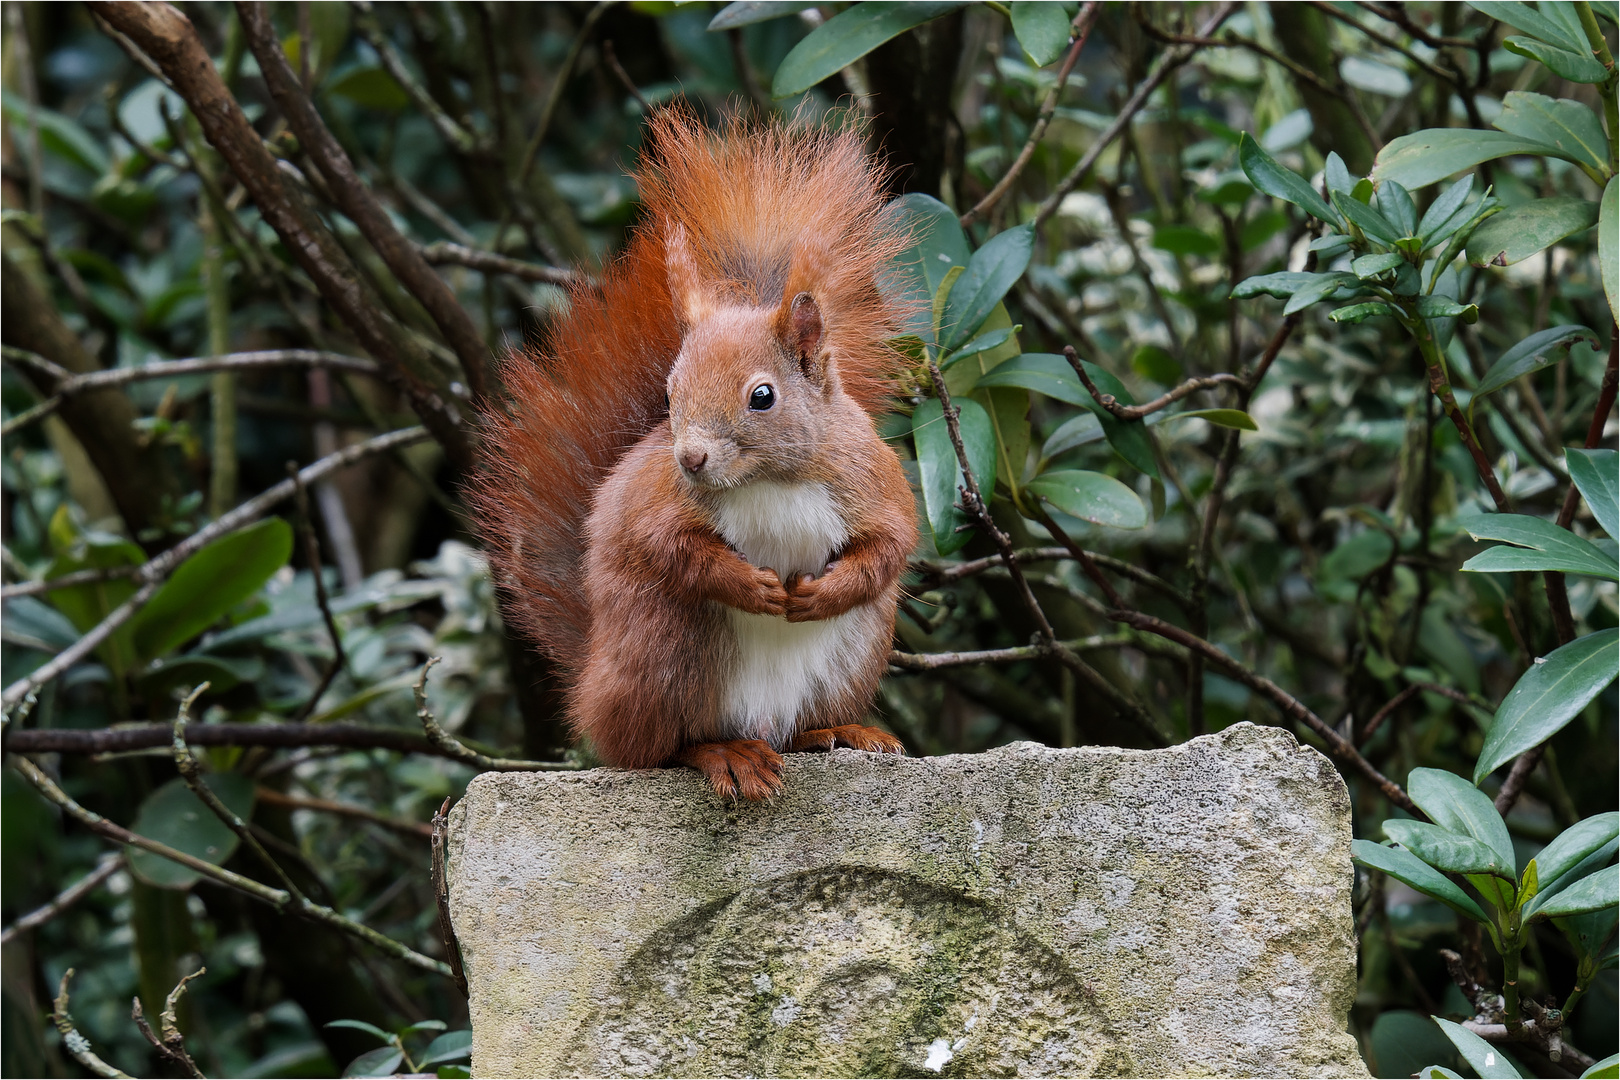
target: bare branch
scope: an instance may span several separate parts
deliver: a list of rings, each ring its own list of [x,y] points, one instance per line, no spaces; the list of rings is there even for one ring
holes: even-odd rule
[[[292,810],[306,810],[356,818],[408,836],[424,839],[431,838],[432,832],[429,825],[419,822],[387,817],[361,806],[328,800],[288,795],[272,788],[261,786],[256,789],[256,801]],[[196,734],[203,729],[193,729],[188,735],[188,742],[197,744]]]
[[[565,770],[578,767],[569,762],[546,762],[492,757],[472,750],[444,731],[433,715],[426,702],[426,686],[429,670],[441,661],[441,657],[429,657],[414,687],[418,717],[430,742],[442,756],[461,761],[483,771],[524,771]]]
[[[0,934],[0,945],[7,944],[21,934],[49,922],[88,895],[125,866],[124,856],[119,853],[106,853],[91,872],[61,892],[49,902],[20,917]]]
[[[430,265],[454,264],[485,272],[501,273],[529,281],[549,283],[564,286],[576,284],[592,287],[598,285],[593,279],[573,271],[526,262],[447,241],[437,241],[422,248],[422,255]]]
[[[430,832],[432,855],[432,882],[435,895],[437,917],[441,938],[454,980],[464,998],[470,996],[459,945],[450,914],[446,862],[446,848],[448,837],[448,814],[452,799],[446,797],[433,818]]]
[[[320,555],[320,547],[314,531],[309,501],[295,462],[287,462],[287,471],[295,486],[295,496],[299,517],[299,530],[302,534],[317,601],[333,650],[333,656],[321,680],[299,711],[293,716],[293,722],[305,722],[347,661],[340,631],[330,607]]]
[[[64,972],[59,985],[59,992],[53,1003],[52,1020],[62,1037],[64,1046],[75,1059],[95,1076],[115,1080],[133,1080],[129,1075],[107,1063],[93,1052],[89,1040],[78,1031],[74,1020],[69,1010],[69,983],[75,972],[71,967]]]
[[[142,1034],[161,1056],[180,1065],[196,1080],[207,1080],[186,1049],[178,1024],[177,1008],[179,999],[186,989],[189,982],[205,974],[207,967],[200,967],[197,971],[182,977],[167,996],[164,1008],[160,1015],[161,1038],[153,1032],[146,1019],[138,996],[132,999],[132,1018]]]

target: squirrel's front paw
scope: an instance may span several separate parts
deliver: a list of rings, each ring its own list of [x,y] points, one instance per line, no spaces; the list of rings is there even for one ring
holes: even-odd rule
[[[818,600],[818,593],[822,579],[808,574],[802,574],[790,580],[786,593],[786,603],[785,616],[789,622],[814,621],[823,617]]]
[[[769,568],[750,567],[752,575],[751,587],[745,603],[736,605],[748,613],[780,616],[786,613],[790,597],[775,571]]]

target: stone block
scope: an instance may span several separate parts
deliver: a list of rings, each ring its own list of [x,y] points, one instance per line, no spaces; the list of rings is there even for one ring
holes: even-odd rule
[[[908,759],[851,752],[788,755],[784,796],[772,804],[723,803],[689,770],[480,775],[451,814],[450,905],[470,981],[474,1076],[1367,1076],[1344,1022],[1355,991],[1349,803],[1344,783],[1327,759],[1281,730],[1242,724],[1166,750],[1051,749],[1024,742],[977,755]]]

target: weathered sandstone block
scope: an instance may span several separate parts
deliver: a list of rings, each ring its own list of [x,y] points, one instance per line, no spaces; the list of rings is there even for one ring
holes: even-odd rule
[[[1367,1075],[1344,1023],[1354,993],[1349,806],[1345,786],[1328,761],[1281,730],[1243,725],[1166,750],[1050,749],[1024,743],[977,755],[908,760],[849,752],[789,755],[785,794],[775,805],[721,803],[689,770],[480,775],[451,815],[450,902],[470,981],[475,1076],[804,1076]]]

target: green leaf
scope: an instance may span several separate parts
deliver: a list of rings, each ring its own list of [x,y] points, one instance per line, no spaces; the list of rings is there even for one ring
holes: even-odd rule
[[[215,865],[222,865],[235,851],[240,838],[191,792],[182,778],[175,778],[152,792],[141,804],[132,831]],[[150,885],[173,889],[187,889],[202,876],[196,871],[152,853],[131,847],[126,850],[132,872]],[[252,779],[237,773],[208,774],[203,780],[226,807],[244,821],[252,819],[255,785]]]
[[[891,0],[870,0],[852,6],[824,23],[799,42],[780,63],[773,80],[772,97],[779,98],[800,94],[833,75],[879,46],[906,31],[963,6],[962,0],[916,0],[910,3]]]
[[[1394,271],[1406,264],[1406,259],[1397,251],[1387,253],[1373,253],[1361,256],[1352,261],[1351,270],[1362,281],[1379,281],[1392,278]]]
[[[1603,82],[1607,75],[1603,65],[1587,52],[1579,52],[1523,37],[1513,36],[1504,39],[1503,44],[1508,51],[1536,60],[1561,77],[1573,82],[1590,84]]]
[[[1584,38],[1572,38],[1559,24],[1529,5],[1515,0],[1500,2],[1493,0],[1470,0],[1470,6],[1492,18],[1522,32],[1552,44],[1570,48],[1583,47]]]
[[[1198,228],[1186,225],[1166,225],[1155,229],[1152,240],[1153,247],[1180,255],[1214,256],[1221,252],[1222,244],[1218,239]]]
[[[110,158],[104,146],[82,126],[64,115],[45,108],[31,108],[26,101],[8,91],[0,92],[0,105],[20,139],[25,138],[30,126],[30,113],[36,118],[42,149],[95,176],[102,176],[112,167]]]
[[[1172,385],[1180,380],[1183,368],[1179,361],[1163,348],[1155,345],[1147,344],[1139,346],[1133,353],[1130,362],[1132,370],[1151,381],[1166,385]]]
[[[1100,525],[1126,529],[1144,528],[1148,521],[1146,510],[1137,494],[1116,479],[1097,472],[1073,470],[1046,473],[1026,484],[1026,490],[1043,499],[1065,514]]]
[[[1025,272],[1033,250],[1034,224],[1016,226],[998,234],[972,255],[965,272],[946,298],[944,318],[941,325],[941,346],[953,350],[973,336],[1009,290]]]
[[[1349,221],[1357,227],[1370,239],[1383,244],[1393,246],[1405,233],[1399,229],[1378,210],[1351,196],[1336,192],[1332,194],[1334,203]]]
[[[1620,838],[1610,838],[1606,843],[1589,853],[1573,866],[1544,885],[1539,895],[1528,907],[1524,913],[1525,919],[1534,916],[1540,907],[1571,885],[1610,863],[1620,849]]]
[[[397,1030],[399,1035],[404,1036],[425,1031],[443,1032],[448,1026],[446,1022],[438,1019],[427,1019],[410,1024]]]
[[[1478,309],[1475,304],[1463,305],[1448,297],[1436,294],[1419,296],[1415,305],[1419,315],[1427,319],[1461,318],[1465,323],[1472,324],[1478,320]]]
[[[1070,18],[1063,5],[1058,3],[1018,0],[1011,5],[1011,20],[1015,34],[1021,46],[1039,66],[1044,67],[1062,57],[1069,46],[1070,34]]]
[[[1400,844],[1424,862],[1442,871],[1474,875],[1492,875],[1512,882],[1516,876],[1511,863],[1505,865],[1502,857],[1488,845],[1472,837],[1458,834],[1439,826],[1413,820],[1391,819],[1384,822],[1384,831],[1389,838]]]
[[[1319,219],[1334,225],[1340,224],[1340,218],[1316,190],[1299,175],[1279,164],[1248,133],[1241,135],[1239,147],[1239,161],[1243,170],[1257,189],[1269,195],[1297,205]]]
[[[1611,310],[1611,316],[1620,322],[1620,177],[1613,177],[1606,185],[1602,196],[1598,234],[1600,271],[1604,290]]]
[[[997,349],[1006,343],[1014,334],[1020,330],[1022,326],[1012,326],[985,331],[946,356],[939,364],[942,369],[947,368],[961,360]]]
[[[1284,315],[1292,314],[1332,296],[1344,288],[1361,291],[1360,281],[1354,274],[1342,272],[1331,272],[1316,275],[1314,281],[1302,287],[1291,296],[1283,310]]]
[[[1505,352],[1487,372],[1475,390],[1470,405],[1470,412],[1474,402],[1508,385],[1517,379],[1556,362],[1559,353],[1578,340],[1586,339],[1596,344],[1596,336],[1584,326],[1561,325],[1538,332],[1527,337]]]
[[[1464,1080],[1460,1074],[1443,1066],[1431,1065],[1422,1068],[1417,1075],[1428,1080],[1442,1080],[1442,1078],[1455,1078],[1455,1080]]]
[[[1487,734],[1473,775],[1476,784],[1502,765],[1554,735],[1620,674],[1620,629],[1608,628],[1580,638],[1539,659],[1518,681],[1500,705]]]
[[[1491,125],[1508,133],[1554,145],[1572,161],[1603,173],[1608,170],[1608,142],[1597,114],[1587,106],[1569,99],[1555,99],[1546,95],[1522,91],[1512,91],[1503,96],[1503,110]]]
[[[1542,198],[1504,210],[1482,224],[1472,235],[1467,245],[1467,258],[1473,266],[1507,266],[1521,261],[1568,237],[1584,232],[1598,221],[1599,203],[1572,197]]]
[[[945,275],[933,297],[930,330],[930,338],[936,340],[940,337],[940,328],[943,322],[949,297],[959,279],[966,273],[966,266],[952,266]]]
[[[1025,353],[1001,363],[976,381],[975,389],[995,387],[1015,387],[1033,391],[1072,405],[1087,407],[1094,403],[1064,357],[1045,353]]]
[[[363,1031],[373,1035],[383,1042],[391,1044],[394,1037],[392,1033],[370,1023],[355,1019],[342,1019],[326,1023],[323,1027],[327,1028],[350,1029]]]
[[[1321,275],[1302,272],[1277,272],[1247,278],[1234,287],[1229,295],[1233,299],[1246,299],[1262,294],[1285,300],[1292,296],[1300,289],[1315,282]]]
[[[1620,1054],[1614,1054],[1596,1062],[1581,1075],[1581,1080],[1620,1080]]]
[[[1437,1017],[1432,1017],[1482,1080],[1520,1080],[1520,1074],[1509,1064],[1504,1055],[1489,1043],[1463,1026]]]
[[[707,32],[717,32],[759,23],[798,12],[815,5],[814,0],[735,0],[723,8],[708,24]]]
[[[1620,904],[1620,867],[1607,867],[1585,877],[1559,892],[1536,910],[1536,918],[1560,918],[1599,910]]]
[[[380,67],[364,67],[354,69],[328,84],[327,89],[329,93],[349,100],[363,107],[384,112],[396,112],[410,105],[410,97],[386,70]]]
[[[1620,454],[1612,449],[1566,449],[1566,465],[1576,486],[1586,500],[1598,524],[1611,538],[1620,539]]]
[[[1469,174],[1452,185],[1432,203],[1419,223],[1417,234],[1426,246],[1430,243],[1444,239],[1448,234],[1447,225],[1454,227],[1462,223],[1464,208],[1473,186],[1474,176]],[[1453,226],[1452,218],[1458,219]]]
[[[153,659],[203,632],[233,607],[252,596],[288,560],[292,549],[292,529],[282,518],[269,518],[212,542],[183,562],[147,605],[132,620],[132,637],[136,650],[143,659]]]
[[[1378,181],[1395,180],[1409,189],[1419,189],[1486,161],[1516,154],[1565,156],[1555,146],[1503,132],[1451,128],[1425,129],[1398,137],[1386,144],[1377,155],[1373,176]]]
[[[418,1060],[418,1065],[424,1066],[469,1058],[472,1035],[470,1030],[448,1031],[434,1039],[426,1049],[422,1058]]]
[[[363,1053],[350,1062],[343,1072],[343,1078],[360,1077],[386,1077],[394,1075],[403,1060],[403,1052],[393,1046],[385,1046]]]
[[[1249,414],[1241,410],[1225,408],[1210,408],[1189,410],[1173,414],[1165,418],[1166,422],[1181,419],[1198,418],[1220,427],[1244,431],[1259,431],[1258,426]]]
[[[50,605],[67,617],[80,633],[90,630],[138,590],[134,578],[118,578],[52,590],[45,595]],[[74,542],[69,553],[59,554],[46,570],[46,578],[56,578],[80,570],[139,566],[147,560],[144,552],[137,545],[121,539],[90,536]],[[109,637],[95,652],[118,680],[138,662],[127,623]],[[58,523],[68,523],[68,515],[64,506],[53,517],[52,530],[56,531]]]
[[[1562,832],[1536,855],[1539,875],[1545,884],[1544,892],[1551,893],[1557,891],[1557,879],[1574,869],[1579,863],[1620,837],[1620,814],[1612,811],[1584,819]]]
[[[1328,314],[1331,321],[1343,324],[1356,324],[1373,317],[1393,316],[1397,312],[1388,304],[1381,301],[1369,301],[1336,309]]]
[[[1338,544],[1316,567],[1318,580],[1357,580],[1385,566],[1395,552],[1395,543],[1388,533],[1378,529],[1367,529]]]
[[[1485,514],[1459,519],[1462,526],[1475,540],[1501,540],[1527,550],[1495,547],[1480,553],[1463,564],[1462,570],[1475,572],[1556,571],[1581,574],[1615,580],[1620,579],[1620,571],[1615,560],[1586,540],[1555,524],[1529,515],[1515,514]]]
[[[151,697],[165,696],[175,689],[197,686],[206,681],[210,684],[209,694],[223,693],[246,681],[256,680],[264,675],[265,665],[260,657],[222,657],[203,654],[192,654],[158,661],[141,672],[137,685],[141,692]]]
[[[929,321],[930,306],[951,267],[967,267],[971,252],[955,211],[938,200],[920,193],[909,193],[890,203],[883,212],[884,225],[900,235],[911,237],[912,244],[891,263],[890,279],[899,292],[903,307],[914,309],[915,313],[906,328],[920,335],[927,335],[932,325]]]
[[[933,536],[935,549],[941,554],[950,554],[964,546],[972,538],[969,531],[956,532],[958,527],[970,521],[957,507],[963,475],[938,399],[928,399],[913,414],[913,432],[925,509]],[[952,402],[959,410],[959,427],[968,459],[983,492],[988,499],[995,478],[996,444],[993,427],[983,406],[969,398]]]
[[[1383,846],[1365,838],[1352,841],[1351,850],[1353,861],[1371,869],[1378,870],[1443,903],[1465,916],[1481,923],[1490,922],[1485,913],[1462,888],[1407,850]]]
[[[1385,180],[1377,188],[1377,199],[1379,211],[1385,219],[1395,226],[1396,231],[1403,237],[1415,236],[1417,232],[1417,214],[1411,195],[1405,187],[1393,180]]]
[[[1471,837],[1489,846],[1511,872],[1515,863],[1514,849],[1505,823],[1491,799],[1462,777],[1445,770],[1416,767],[1409,775],[1407,783],[1409,794],[1415,804],[1437,825],[1452,832]]]
[[[1143,420],[1124,421],[1117,418],[1087,394],[1084,404],[1098,419],[1102,426],[1105,438],[1116,453],[1128,463],[1155,480],[1161,479],[1153,453],[1152,441]],[[1081,360],[1086,372],[1100,391],[1127,406],[1136,404],[1133,397],[1120,381],[1108,371],[1090,362]]]

